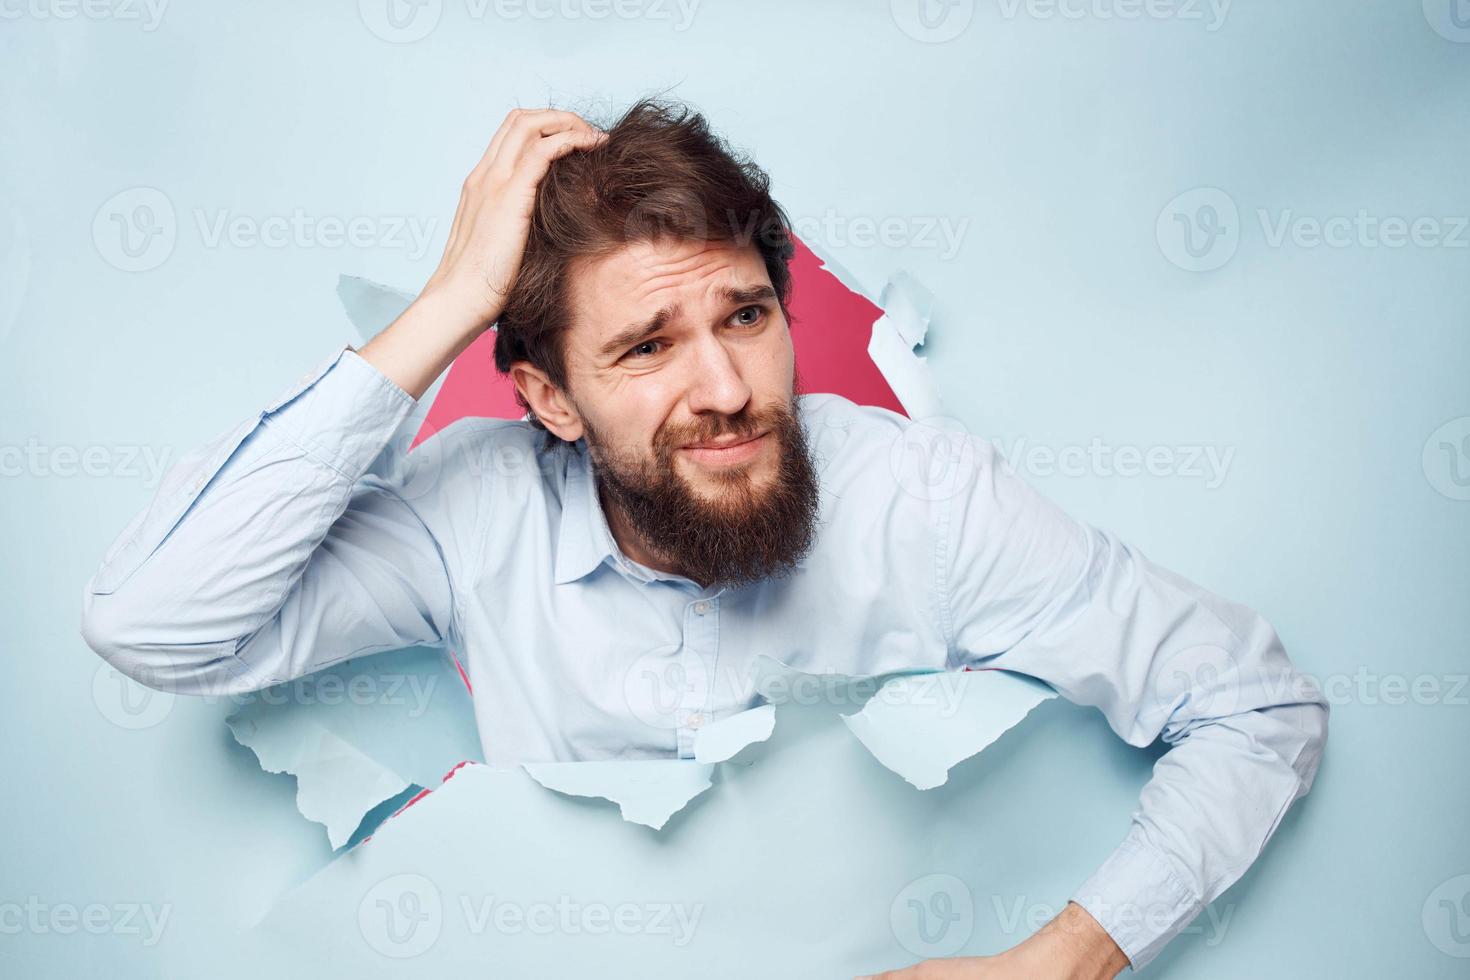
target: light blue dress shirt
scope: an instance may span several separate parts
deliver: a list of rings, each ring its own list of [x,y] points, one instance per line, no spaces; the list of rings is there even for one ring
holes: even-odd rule
[[[394,437],[417,403],[349,347],[344,346],[266,408],[173,466],[148,508],[125,528],[84,590],[83,634],[89,645],[126,675],[155,688],[195,694],[238,694],[286,681],[351,657],[417,645],[448,644],[468,670],[486,761],[501,767],[521,762],[691,757],[700,726],[759,703],[748,670],[761,653],[808,672],[872,675],[915,669],[1005,668],[1044,680],[1072,702],[1099,707],[1115,732],[1133,746],[1167,741],[1123,842],[1074,894],[1139,969],[1249,867],[1290,806],[1313,782],[1326,737],[1327,703],[1307,677],[1295,671],[1268,621],[1156,565],[1110,534],[1071,518],[1019,478],[987,440],[828,394],[801,395],[800,414],[818,462],[822,491],[818,544],[792,575],[739,588],[710,588],[627,560],[609,531],[582,443],[540,452],[542,433],[523,421],[459,419],[405,454]]]

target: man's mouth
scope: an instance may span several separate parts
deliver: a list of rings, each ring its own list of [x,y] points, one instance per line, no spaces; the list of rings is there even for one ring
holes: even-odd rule
[[[681,447],[679,451],[701,465],[714,467],[736,465],[746,462],[756,457],[766,445],[770,432],[766,431],[750,436],[734,436],[688,444]]]

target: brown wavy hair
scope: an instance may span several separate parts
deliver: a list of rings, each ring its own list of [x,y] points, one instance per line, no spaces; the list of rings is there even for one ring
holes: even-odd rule
[[[593,149],[573,152],[552,163],[537,192],[525,254],[496,327],[494,354],[497,370],[508,375],[513,362],[526,361],[543,371],[559,389],[568,390],[564,338],[571,319],[569,269],[574,260],[605,256],[630,243],[674,237],[755,244],[783,309],[788,305],[791,287],[789,265],[794,252],[788,217],[769,194],[769,175],[711,131],[703,115],[680,103],[648,98],[636,102],[605,129],[609,138]],[[519,390],[515,394],[533,425],[544,429]]]

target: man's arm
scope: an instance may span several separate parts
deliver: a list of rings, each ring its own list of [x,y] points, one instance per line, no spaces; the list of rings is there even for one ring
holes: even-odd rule
[[[535,193],[552,160],[603,136],[570,112],[516,110],[509,115],[464,186],[444,257],[422,294],[397,321],[360,350],[341,349],[259,413],[175,464],[147,508],[125,528],[84,590],[81,632],[89,645],[126,675],[150,686],[183,693],[242,693],[308,673],[350,656],[443,641],[452,617],[453,597],[449,566],[420,506],[457,449],[443,432],[407,456],[383,450],[427,387],[498,315],[524,250]],[[473,527],[448,529],[473,539]]]
[[[966,438],[962,484],[941,502],[942,617],[952,665],[1012,669],[1048,682],[1072,702],[1097,706],[1118,736],[1139,747],[1161,738],[1172,747],[1156,764],[1124,841],[1072,897],[1088,916],[1069,911],[1084,933],[1090,916],[1113,939],[1136,970],[1148,962],[1205,907],[1240,877],[1259,854],[1293,801],[1309,791],[1326,739],[1328,707],[1316,685],[1292,666],[1273,627],[1255,611],[1221,598],[1151,561],[1111,534],[1073,519],[1016,476],[989,441]]]
[[[149,686],[179,693],[227,695],[253,690],[316,670],[351,655],[442,641],[453,608],[447,570],[406,491],[426,484],[423,447],[407,458],[381,452],[413,406],[413,399],[347,347],[338,352],[260,413],[175,463],[149,505],[118,537],[84,591],[81,633],[92,648],[123,673]]]

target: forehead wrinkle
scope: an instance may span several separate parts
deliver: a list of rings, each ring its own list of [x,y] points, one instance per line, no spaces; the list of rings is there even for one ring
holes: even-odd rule
[[[692,286],[719,275],[732,265],[722,257],[705,251],[686,259],[672,262],[660,263],[644,267],[652,274],[640,281],[634,291],[634,298],[643,301],[662,290],[686,285]],[[693,282],[668,282],[672,279],[682,279],[692,271],[695,275]]]

